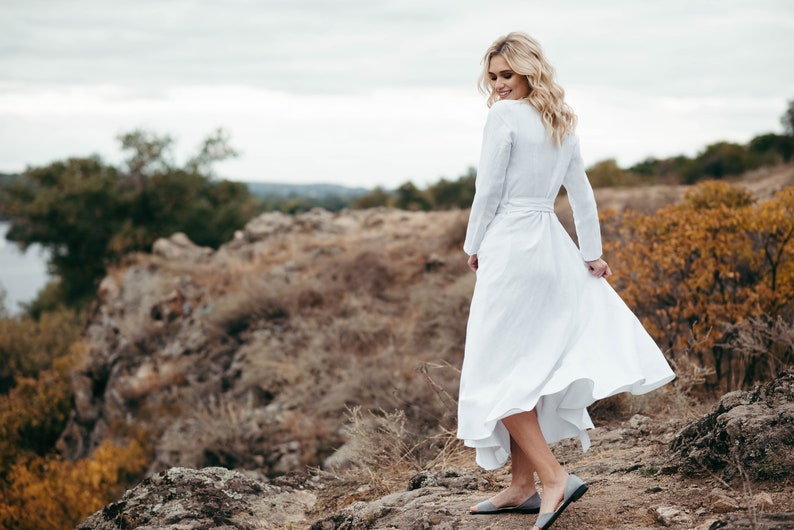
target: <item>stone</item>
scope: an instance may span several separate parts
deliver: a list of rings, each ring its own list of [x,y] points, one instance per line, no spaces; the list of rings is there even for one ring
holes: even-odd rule
[[[736,497],[730,493],[719,488],[714,488],[709,495],[709,504],[711,513],[727,513],[736,511],[742,509],[742,505]]]
[[[158,238],[153,245],[152,250],[152,254],[171,260],[183,260],[187,259],[196,260],[205,260],[211,256],[214,252],[211,248],[198,246],[189,239],[187,235],[181,232],[177,232],[168,238]]]
[[[787,370],[768,383],[747,392],[733,392],[725,395],[706,416],[689,424],[675,438],[671,444],[674,460],[680,464],[680,470],[691,473],[701,472],[704,468],[709,471],[719,473],[722,479],[728,481],[741,478],[745,473],[753,481],[777,481],[790,479],[794,473],[794,370]]]
[[[655,509],[654,513],[656,520],[664,526],[676,528],[683,528],[691,522],[691,517],[680,508],[668,506],[662,506]]]
[[[753,501],[755,505],[756,509],[760,509],[766,511],[775,505],[771,496],[768,492],[761,492],[753,496]]]
[[[281,529],[305,522],[306,512],[314,507],[317,500],[315,495],[307,491],[293,490],[272,485],[236,471],[216,467],[200,469],[174,468],[154,475],[130,490],[117,502],[112,503],[90,516],[77,526],[77,530],[117,530],[121,528],[147,528],[165,530],[196,530],[210,528],[249,530]]]

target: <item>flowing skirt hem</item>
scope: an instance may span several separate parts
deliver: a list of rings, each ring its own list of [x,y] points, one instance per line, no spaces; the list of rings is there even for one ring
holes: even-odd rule
[[[589,450],[590,442],[587,430],[594,427],[585,408],[597,401],[624,392],[628,392],[634,395],[642,395],[661,387],[674,379],[675,375],[670,371],[662,377],[650,382],[644,378],[640,378],[631,383],[623,385],[605,393],[594,391],[595,383],[592,379],[584,377],[571,382],[568,386],[558,391],[545,390],[537,399],[520,406],[498,411],[486,420],[482,432],[469,434],[459,431],[457,436],[464,440],[464,445],[476,449],[476,463],[487,470],[497,469],[505,465],[510,455],[510,435],[500,420],[511,415],[536,409],[540,426],[547,443],[551,444],[567,438],[579,437],[583,452]]]

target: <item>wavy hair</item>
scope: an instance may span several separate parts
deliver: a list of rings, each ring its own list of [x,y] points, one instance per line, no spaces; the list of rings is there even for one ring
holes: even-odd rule
[[[514,72],[527,78],[530,89],[529,95],[525,98],[541,115],[541,119],[549,134],[549,139],[553,136],[557,144],[561,146],[564,135],[575,130],[577,118],[571,107],[564,101],[565,91],[554,79],[554,69],[545,57],[538,42],[524,32],[513,32],[499,38],[489,47],[483,58],[483,68],[478,84],[480,92],[488,96],[487,104],[489,108],[496,100],[498,96],[491,85],[488,69],[492,58],[497,55],[501,55]]]

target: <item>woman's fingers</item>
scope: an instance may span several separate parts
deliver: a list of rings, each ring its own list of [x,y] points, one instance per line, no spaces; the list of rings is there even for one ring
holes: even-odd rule
[[[612,275],[612,271],[608,265],[604,260],[599,258],[599,259],[587,262],[590,271],[592,275],[598,278],[607,278]]]

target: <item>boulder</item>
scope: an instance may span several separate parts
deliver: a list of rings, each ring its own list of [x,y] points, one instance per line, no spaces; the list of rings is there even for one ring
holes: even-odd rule
[[[181,232],[178,232],[167,238],[158,238],[153,245],[152,250],[153,254],[157,255],[170,260],[188,260],[203,261],[210,257],[214,252],[211,248],[198,246],[189,239],[187,235]]]
[[[166,530],[194,530],[211,528],[220,529],[259,530],[288,528],[306,521],[306,511],[313,508],[317,500],[315,495],[310,492],[277,486],[225,468],[214,467],[201,469],[175,468],[154,475],[125,493],[121,500],[110,504],[86,519],[77,526],[77,530],[116,530],[126,528],[146,528]]]
[[[686,426],[673,440],[671,448],[681,471],[690,472],[708,471],[720,474],[723,480],[729,481],[743,476],[754,481],[773,480],[791,481],[794,470],[794,370],[787,370],[767,384],[746,392],[737,391],[725,395],[706,416]]]

